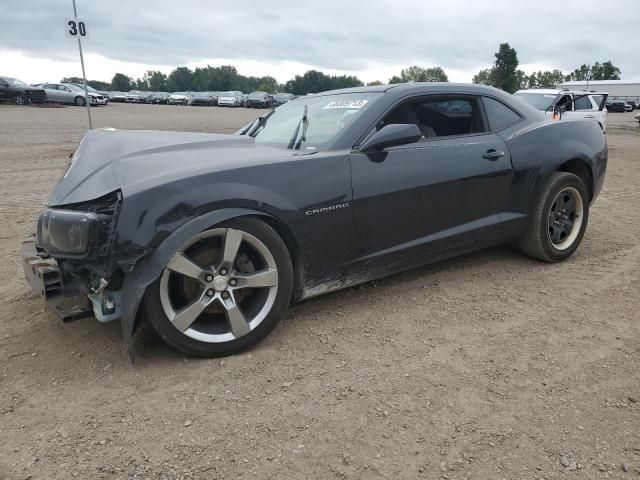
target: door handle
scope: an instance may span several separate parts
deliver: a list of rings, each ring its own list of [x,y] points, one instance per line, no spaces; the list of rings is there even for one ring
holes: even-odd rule
[[[593,119],[596,117],[593,115],[585,115],[584,118],[589,119]]]
[[[492,161],[496,161],[497,160],[505,155],[505,152],[501,151],[497,151],[494,149],[489,149],[483,156],[482,154],[482,158]]]

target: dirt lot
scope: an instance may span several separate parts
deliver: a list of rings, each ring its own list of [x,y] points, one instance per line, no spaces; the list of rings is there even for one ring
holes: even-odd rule
[[[149,337],[137,338],[137,364],[128,362],[117,323],[101,324],[89,319],[62,326],[29,291],[23,279],[19,250],[21,239],[32,231],[34,218],[85,129],[85,109],[0,107],[0,274],[5,280],[0,286],[0,479],[186,479],[291,478],[481,479],[640,478],[640,131],[630,114],[610,114],[610,163],[603,193],[593,208],[585,240],[576,255],[560,266],[537,263],[506,247],[481,252],[298,304],[270,336],[253,351],[220,361],[186,358]],[[112,105],[94,110],[94,125],[127,128],[230,132],[257,115],[255,110],[156,106]]]

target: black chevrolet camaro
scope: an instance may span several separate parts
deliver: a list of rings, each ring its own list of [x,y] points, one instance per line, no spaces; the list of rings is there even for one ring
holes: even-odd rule
[[[290,303],[488,246],[515,241],[526,254],[543,261],[558,262],[570,256],[580,244],[587,225],[589,208],[602,187],[607,161],[607,144],[598,123],[586,121],[551,122],[540,112],[502,91],[480,85],[412,84],[347,89],[306,96],[290,101],[231,135],[103,129],[88,131],[38,218],[35,237],[23,243],[24,266],[29,283],[49,301],[64,321],[93,314],[100,322],[119,319],[131,354],[131,338],[138,322],[146,319],[167,343],[191,355],[215,356],[230,354],[251,347],[271,331]]]

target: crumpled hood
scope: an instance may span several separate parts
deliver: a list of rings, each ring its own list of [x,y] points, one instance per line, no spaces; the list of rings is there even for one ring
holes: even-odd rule
[[[229,170],[263,162],[268,158],[290,157],[290,153],[276,148],[256,146],[253,137],[234,135],[156,131],[99,129],[89,131],[82,140],[71,161],[68,169],[49,195],[45,205],[52,206],[83,202],[98,198],[120,188],[125,196],[155,185],[190,176],[224,170]]]

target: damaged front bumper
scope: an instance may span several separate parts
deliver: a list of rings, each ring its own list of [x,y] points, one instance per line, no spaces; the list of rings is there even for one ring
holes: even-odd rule
[[[33,292],[43,297],[47,306],[51,308],[60,320],[67,322],[92,316],[103,323],[120,318],[121,308],[121,296],[119,291],[110,291],[100,287],[93,292],[80,291],[77,287],[67,285],[65,281],[65,274],[56,260],[37,247],[35,238],[31,237],[23,242],[22,247],[23,267],[26,279]]]

